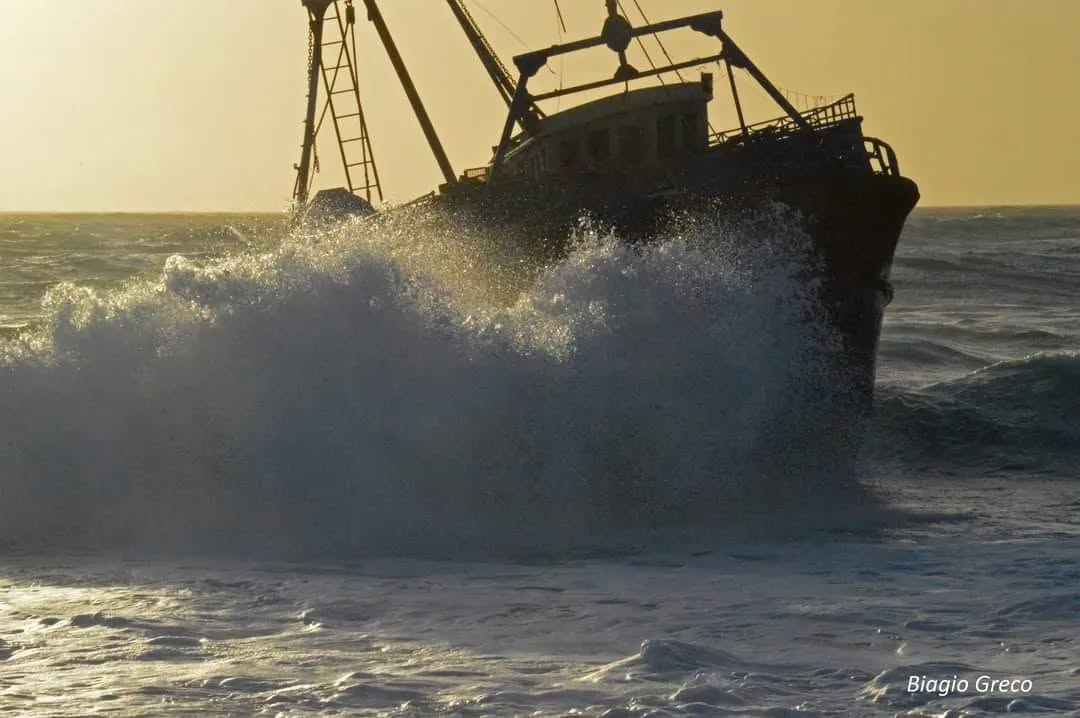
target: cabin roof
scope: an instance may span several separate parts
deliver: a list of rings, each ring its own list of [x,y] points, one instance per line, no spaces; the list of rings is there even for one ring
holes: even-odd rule
[[[712,98],[701,81],[642,88],[605,97],[549,115],[542,120],[540,135],[556,133],[597,120],[650,106],[679,102],[706,102]]]

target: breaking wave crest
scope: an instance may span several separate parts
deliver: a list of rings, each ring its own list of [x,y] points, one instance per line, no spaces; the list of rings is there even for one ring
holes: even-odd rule
[[[596,545],[668,525],[735,523],[751,504],[774,510],[787,499],[794,508],[782,524],[807,516],[806,497],[840,492],[841,476],[809,470],[822,426],[814,393],[826,376],[813,349],[832,340],[819,323],[811,321],[800,235],[781,214],[727,231],[694,227],[640,252],[585,226],[569,258],[548,268],[509,303],[484,300],[485,292],[472,291],[474,263],[443,234],[409,229],[403,220],[382,226],[348,225],[315,237],[291,236],[274,249],[201,264],[172,256],[160,277],[109,294],[63,284],[46,297],[47,327],[4,345],[0,372],[1,540],[19,545],[142,546],[319,551],[500,552]]]
[[[1049,475],[1074,477],[1080,437],[1080,356],[1071,352],[1041,352],[1019,360],[995,363],[955,379],[940,382],[916,390],[879,386],[873,455],[892,459],[922,475],[968,474],[973,468],[986,475]]]

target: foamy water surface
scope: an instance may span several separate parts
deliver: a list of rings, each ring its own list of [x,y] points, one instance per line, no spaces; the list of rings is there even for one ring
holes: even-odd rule
[[[1080,714],[1080,655],[1073,632],[1080,610],[1077,351],[1080,213],[1069,209],[917,213],[902,242],[882,350],[878,408],[855,476],[837,472],[822,444],[858,438],[828,423],[817,351],[834,339],[809,316],[802,238],[784,213],[724,227],[698,223],[639,253],[586,226],[572,255],[528,285],[488,274],[459,228],[417,231],[400,222],[282,238],[265,225],[216,221],[155,259],[148,237],[179,237],[176,219],[97,220],[93,236],[71,232],[75,256],[98,256],[97,275],[64,264],[62,220],[6,219],[0,231],[9,255],[2,284],[9,324],[0,371],[0,542],[0,709],[15,715],[241,715],[682,716]],[[983,677],[1031,680],[1023,692],[978,690]],[[911,677],[951,681],[952,691],[908,691]]]

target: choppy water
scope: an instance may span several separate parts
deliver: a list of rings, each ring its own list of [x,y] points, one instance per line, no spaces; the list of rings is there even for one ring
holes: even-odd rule
[[[918,211],[902,239],[880,357],[877,415],[869,426],[856,485],[815,461],[825,410],[812,388],[822,377],[808,348],[831,338],[806,321],[796,232],[780,218],[673,237],[642,256],[595,236],[508,305],[477,288],[491,278],[448,229],[416,233],[407,222],[286,239],[272,217],[0,216],[0,322],[5,328],[0,384],[0,711],[22,715],[527,715],[682,716],[1080,714],[1080,653],[1074,634],[1080,614],[1080,383],[1080,208]],[[949,695],[906,690],[911,676],[969,681]],[[1032,680],[1022,693],[977,688],[981,676]],[[702,232],[719,234],[711,251],[694,244]]]

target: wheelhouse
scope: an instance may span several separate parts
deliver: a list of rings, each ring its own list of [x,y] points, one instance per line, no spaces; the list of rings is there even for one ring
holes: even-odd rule
[[[705,152],[709,144],[707,104],[712,98],[712,77],[704,74],[701,81],[639,89],[600,99],[542,118],[531,135],[521,134],[511,140],[504,167],[507,175],[531,179],[588,173],[639,172],[662,171],[691,156]]]

